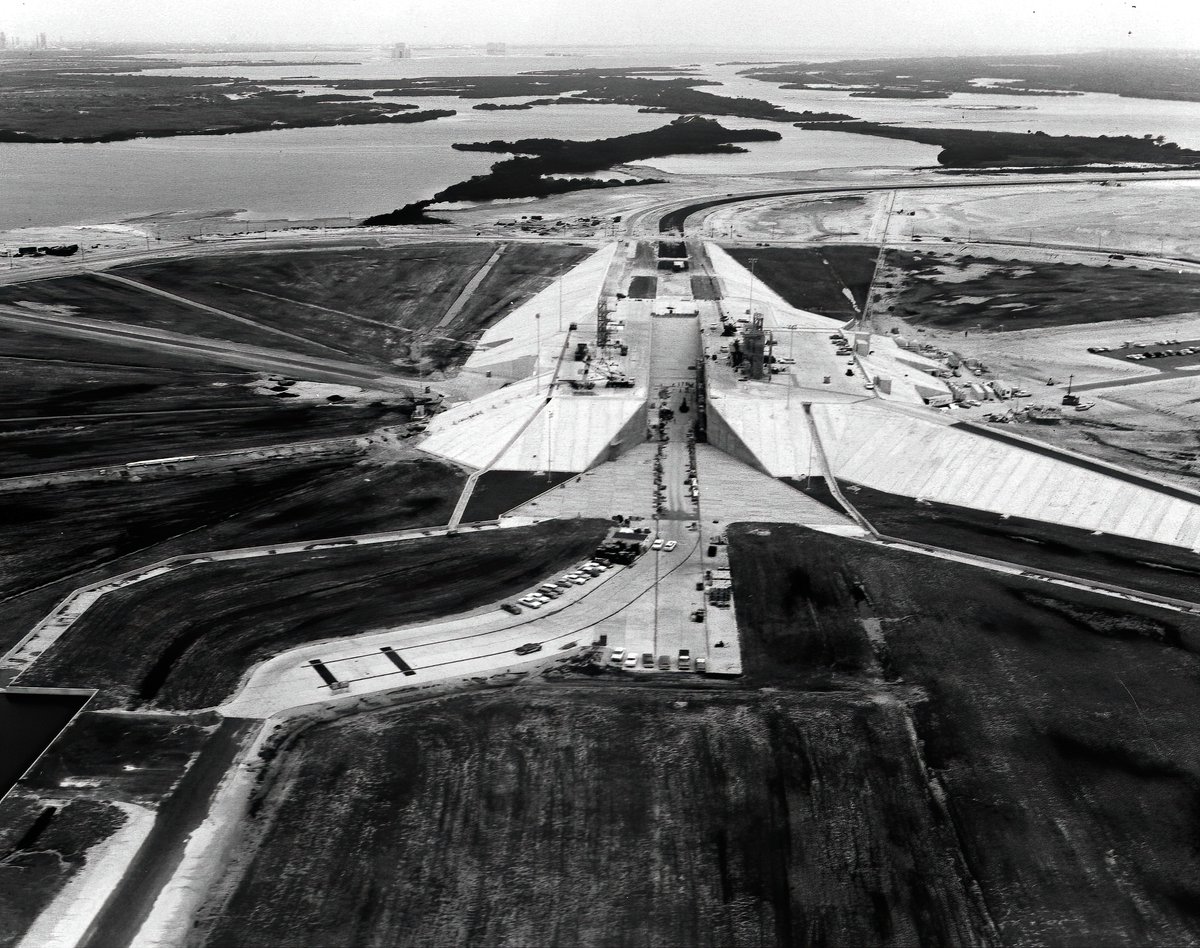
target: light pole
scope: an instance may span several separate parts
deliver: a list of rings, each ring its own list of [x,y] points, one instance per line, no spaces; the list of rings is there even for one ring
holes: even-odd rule
[[[756,257],[748,258],[750,276],[751,274],[749,300],[750,316],[753,317],[754,304],[753,303],[753,294],[755,279],[755,269],[758,258]]]

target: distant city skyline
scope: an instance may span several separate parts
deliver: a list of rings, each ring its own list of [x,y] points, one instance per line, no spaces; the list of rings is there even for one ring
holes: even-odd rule
[[[661,0],[652,6],[636,0],[612,0],[600,5],[587,0],[458,0],[449,4],[441,0],[349,0],[336,5],[318,0],[274,0],[270,4],[231,0],[211,0],[193,6],[150,0],[100,0],[82,5],[75,0],[22,0],[5,5],[0,27],[9,37],[61,36],[65,42],[102,41],[241,43],[407,43],[411,46],[505,42],[509,44],[683,46],[732,49],[862,49],[863,53],[974,50],[1054,51],[1084,48],[1200,50],[1200,19],[1191,0],[1025,0],[1019,5],[967,0],[844,0],[818,4],[808,0]]]

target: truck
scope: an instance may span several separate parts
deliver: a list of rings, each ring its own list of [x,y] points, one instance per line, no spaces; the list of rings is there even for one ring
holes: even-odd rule
[[[678,659],[677,663],[680,671],[685,671],[689,670],[691,665],[690,650],[686,649],[680,649],[678,653]]]

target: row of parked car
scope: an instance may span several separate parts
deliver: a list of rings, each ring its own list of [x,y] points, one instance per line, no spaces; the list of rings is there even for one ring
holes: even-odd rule
[[[520,614],[523,608],[538,609],[555,599],[574,586],[583,585],[613,566],[609,564],[593,560],[586,563],[557,581],[544,583],[532,593],[517,600],[517,603],[505,603],[500,607],[511,614]]]
[[[657,661],[652,653],[641,653],[640,658],[636,651],[617,648],[612,651],[609,660],[609,664],[628,670],[656,668],[661,671],[669,671],[672,667],[672,658],[668,655],[659,655]],[[693,671],[690,649],[680,649],[676,661],[678,671]],[[706,669],[706,658],[697,656],[694,663],[694,670],[698,673],[704,673]]]
[[[1132,353],[1125,356],[1125,359],[1135,361],[1149,359],[1177,357],[1184,356],[1190,356],[1200,352],[1200,348],[1192,347],[1187,347],[1179,349],[1156,350],[1139,353]]]

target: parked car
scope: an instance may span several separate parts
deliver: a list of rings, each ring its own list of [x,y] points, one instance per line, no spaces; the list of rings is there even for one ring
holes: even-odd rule
[[[532,642],[523,644],[515,649],[516,654],[520,655],[524,655],[536,652],[542,650],[542,646],[540,643]]]
[[[690,650],[686,649],[680,649],[678,653],[678,666],[680,670],[689,670],[690,666]]]
[[[677,541],[672,540],[668,540],[663,546],[663,550],[667,552],[673,551],[677,546]]]
[[[624,660],[624,668],[629,669],[633,669],[637,667],[638,663],[638,656],[634,653],[629,653]]]
[[[706,658],[702,657],[697,657],[695,663],[695,671],[698,673],[706,673]]]
[[[501,608],[505,611],[518,616],[521,612],[520,606],[510,603],[502,603]]]
[[[621,665],[625,658],[626,650],[623,648],[613,649],[610,659],[611,664]]]
[[[660,538],[653,540],[651,546],[651,550],[657,551],[662,549],[664,545],[664,541]]]
[[[652,653],[642,653],[642,665],[646,668],[654,668],[654,657]]]
[[[671,666],[671,661],[669,655],[660,655],[658,659],[658,668],[661,670],[669,670]]]

